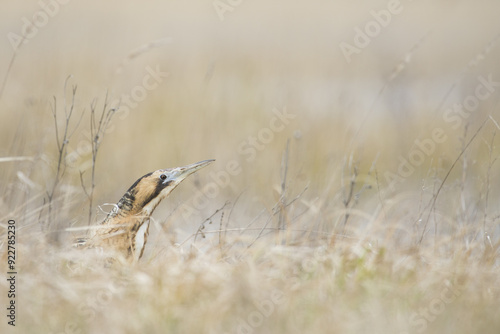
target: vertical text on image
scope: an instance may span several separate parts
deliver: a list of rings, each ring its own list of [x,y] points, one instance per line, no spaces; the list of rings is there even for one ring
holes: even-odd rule
[[[16,274],[17,276],[16,267],[16,224],[15,220],[10,219],[12,220],[8,220],[7,229],[7,269],[8,267],[7,274],[8,289],[7,296],[8,298],[7,317],[9,319],[8,324],[15,327],[16,317]]]

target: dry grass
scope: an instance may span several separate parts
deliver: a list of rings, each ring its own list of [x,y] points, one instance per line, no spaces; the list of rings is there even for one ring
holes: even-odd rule
[[[354,27],[371,20],[370,10],[386,8],[386,1],[363,5],[346,1],[308,4],[297,2],[242,2],[221,22],[209,1],[138,4],[110,1],[106,9],[96,2],[70,2],[13,55],[8,41],[1,40],[0,79],[6,79],[0,97],[0,231],[1,277],[7,273],[7,220],[15,219],[17,230],[17,327],[9,326],[2,312],[1,333],[499,333],[500,263],[498,132],[500,119],[498,86],[474,111],[449,122],[445,111],[474,94],[482,77],[500,81],[497,4],[404,2],[404,10],[348,65],[338,47],[341,41],[352,42]],[[71,239],[85,232],[89,224],[101,220],[110,207],[138,177],[150,171],[212,158],[218,161],[183,183],[156,211],[146,252],[140,263],[131,267],[105,267],[101,253],[71,249]],[[1,34],[21,31],[22,19],[39,10],[37,3],[11,4],[10,13],[2,12]],[[413,170],[401,172],[401,159],[418,158],[416,140],[428,143],[437,130],[441,139]],[[123,97],[154,83],[148,75],[155,70],[166,73],[139,101]],[[277,112],[292,115],[270,135]],[[0,280],[0,305],[8,305],[6,279]],[[101,112],[111,117],[106,131],[99,127]],[[239,166],[233,176],[224,178],[230,162]],[[387,175],[399,175],[399,180],[391,186]],[[212,195],[199,204],[211,187]]]

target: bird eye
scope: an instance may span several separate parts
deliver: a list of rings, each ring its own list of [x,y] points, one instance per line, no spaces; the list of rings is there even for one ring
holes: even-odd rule
[[[161,174],[160,177],[161,180],[164,180],[168,177],[164,174]]]

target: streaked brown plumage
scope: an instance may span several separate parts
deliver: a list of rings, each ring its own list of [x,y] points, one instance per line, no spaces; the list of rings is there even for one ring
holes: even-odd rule
[[[145,175],[138,179],[127,191],[101,224],[95,230],[92,236],[86,240],[81,239],[77,242],[79,246],[92,247],[99,247],[112,251],[130,261],[137,261],[142,257],[149,232],[149,218],[162,199],[168,196],[185,178],[214,161],[215,160],[205,160],[187,166],[167,169],[161,169]]]

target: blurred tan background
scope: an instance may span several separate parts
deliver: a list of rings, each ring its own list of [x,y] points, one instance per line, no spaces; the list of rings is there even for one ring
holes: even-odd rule
[[[90,104],[95,100],[101,107],[107,92],[109,103],[121,99],[122,107],[111,122],[111,129],[103,140],[96,167],[96,203],[115,202],[138,176],[155,169],[181,165],[209,158],[218,159],[213,171],[223,170],[230,159],[239,161],[243,169],[213,202],[216,207],[247,189],[247,197],[261,204],[275,198],[280,182],[281,161],[286,141],[290,139],[290,176],[296,193],[309,183],[309,200],[328,193],[335,195],[345,186],[343,163],[352,155],[364,174],[376,160],[379,189],[388,188],[384,172],[397,172],[401,160],[413,148],[415,140],[429,138],[434,127],[443,128],[448,137],[398,188],[418,193],[424,178],[431,174],[441,178],[480,123],[490,115],[499,120],[497,91],[455,129],[443,121],[443,112],[455,103],[461,103],[478,85],[477,76],[500,78],[498,39],[500,3],[493,1],[278,1],[148,1],[143,3],[118,1],[70,1],[64,3],[53,0],[45,10],[38,1],[3,1],[0,24],[0,77],[5,83],[0,102],[2,124],[0,152],[2,156],[33,156],[38,163],[2,163],[3,177],[6,182],[20,182],[14,171],[23,170],[38,191],[51,184],[57,157],[51,103],[56,96],[58,112],[63,113],[64,81],[71,74],[65,98],[70,99],[70,86],[77,85],[74,125],[83,111],[85,116],[68,144],[68,154],[79,152],[75,161],[67,170],[64,179],[78,189],[80,171],[88,183],[91,155],[82,148],[87,139]],[[237,148],[268,125],[276,108],[295,116],[249,163]],[[380,26],[368,44],[348,61],[341,50],[341,42],[355,46],[356,30],[376,21],[373,13],[387,12],[390,5],[397,9],[386,26]],[[170,212],[211,179],[207,170],[182,190],[173,194],[173,202],[163,208]],[[142,87],[149,69],[168,74],[139,101],[128,102],[123,97]],[[469,153],[473,159],[487,159],[487,146],[494,127],[490,121]],[[27,31],[29,36],[13,57],[12,35],[20,36]],[[39,27],[26,31],[27,22],[35,16]],[[487,165],[479,163],[468,168],[485,171]],[[15,201],[6,206],[12,211]],[[495,186],[492,196],[499,193]]]
[[[499,333],[500,183],[499,163],[500,33],[500,1],[352,0],[274,1],[254,0],[154,1],[1,0],[0,8],[0,265],[7,273],[7,219],[16,220],[17,320],[16,332],[73,333],[415,333]],[[140,176],[157,169],[185,165],[207,159],[217,160],[185,181],[155,210],[144,256],[136,266],[108,268],[99,249],[71,249],[71,240],[86,234],[89,223],[99,222],[125,192]],[[101,140],[97,160],[93,164],[89,133],[92,107],[97,112],[118,108]],[[8,280],[1,279],[0,305],[7,305]],[[70,135],[62,155],[58,153],[56,135],[61,145],[65,128]],[[91,204],[85,192],[91,191],[93,169],[96,183]],[[279,303],[268,299],[277,290],[283,297]],[[4,312],[0,332],[9,327]],[[74,108],[68,127],[63,118]]]

